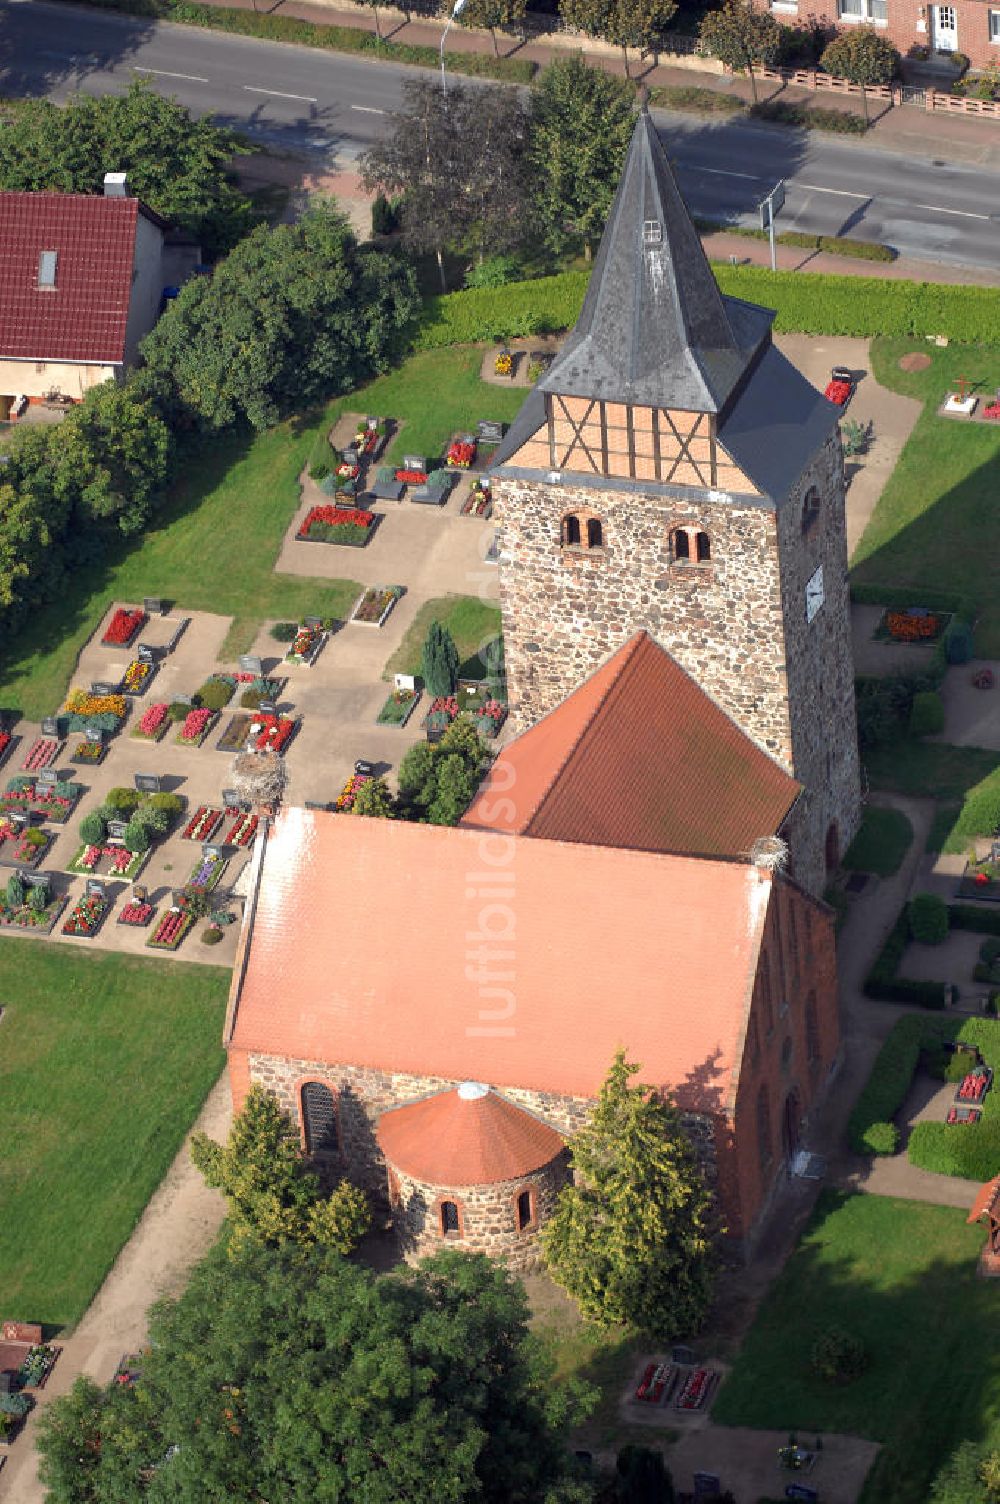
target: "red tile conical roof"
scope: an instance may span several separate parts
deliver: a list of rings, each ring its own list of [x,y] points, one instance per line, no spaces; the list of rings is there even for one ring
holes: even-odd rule
[[[801,791],[794,779],[747,735],[647,633],[641,630],[555,709],[502,750],[461,825],[550,840],[695,856],[748,856],[756,839],[776,833]]]
[[[377,1124],[378,1143],[388,1163],[412,1178],[429,1185],[453,1187],[491,1184],[518,1179],[547,1165],[563,1151],[564,1141],[554,1129],[486,1086],[471,1082],[384,1113]]]

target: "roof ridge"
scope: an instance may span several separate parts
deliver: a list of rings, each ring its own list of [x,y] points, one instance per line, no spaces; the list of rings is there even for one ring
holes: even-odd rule
[[[566,769],[594,728],[594,722],[601,713],[609,697],[644,642],[652,640],[645,628],[640,628],[600,667],[607,668],[620,653],[623,661],[618,671],[599,695],[597,700],[563,758],[553,771],[542,794],[525,824],[521,833],[530,837],[533,825],[539,817]],[[572,695],[581,691],[588,681],[584,680],[552,713],[557,713]]]

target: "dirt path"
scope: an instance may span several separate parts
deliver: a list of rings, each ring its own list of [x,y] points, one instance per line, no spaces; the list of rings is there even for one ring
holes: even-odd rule
[[[85,1374],[101,1384],[111,1380],[122,1353],[140,1348],[146,1340],[149,1305],[162,1295],[180,1292],[194,1263],[208,1251],[217,1236],[224,1214],[224,1200],[218,1192],[208,1189],[189,1158],[189,1135],[75,1333],[64,1341],[61,1357],[23,1434],[9,1450],[7,1464],[0,1472],[0,1499],[15,1504],[44,1504],[46,1495],[38,1479],[34,1441],[38,1415],[51,1400],[67,1392],[78,1375]],[[232,1118],[228,1078],[224,1074],[210,1093],[194,1127],[218,1139],[226,1138]]]

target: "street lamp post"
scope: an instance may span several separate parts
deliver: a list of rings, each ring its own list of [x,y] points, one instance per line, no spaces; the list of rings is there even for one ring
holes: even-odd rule
[[[459,16],[465,7],[466,0],[455,0],[454,4],[442,34],[440,46],[440,59],[442,91],[446,96],[445,45],[448,32],[455,19]]]

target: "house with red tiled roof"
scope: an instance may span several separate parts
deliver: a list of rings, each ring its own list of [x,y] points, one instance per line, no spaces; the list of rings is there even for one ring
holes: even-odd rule
[[[103,196],[52,192],[0,192],[0,418],[7,417],[16,398],[36,399],[53,392],[78,401],[92,385],[121,376],[158,316],[164,289],[162,263],[165,221],[129,193],[125,174],[107,174]]]
[[[642,1065],[642,1079],[671,1095],[681,1109],[732,1238],[749,1242],[838,1058],[840,1035],[830,911],[774,868],[777,838],[800,790],[645,634],[640,634],[556,710],[504,749],[460,826],[453,829],[289,809],[260,841],[227,1020],[226,1039],[235,1107],[255,1081],[273,1091],[301,1126],[304,1146],[390,1204],[404,1253],[420,1253],[444,1237],[524,1264],[565,1174],[564,1142],[585,1121],[618,1048]]]

